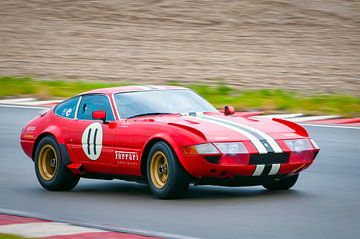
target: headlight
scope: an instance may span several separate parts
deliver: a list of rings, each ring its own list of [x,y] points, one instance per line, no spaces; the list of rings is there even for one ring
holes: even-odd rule
[[[245,147],[241,142],[230,142],[226,143],[216,143],[212,144],[212,143],[201,144],[183,147],[183,152],[186,154],[199,154],[203,155],[208,154],[237,154],[248,153],[248,152]]]
[[[286,145],[291,149],[291,151],[299,152],[308,150],[312,150],[313,148],[310,143],[307,139],[297,139],[295,140],[285,140]]]
[[[183,152],[186,154],[218,154],[220,153],[213,144],[209,143],[205,143],[207,144],[201,144],[189,146],[183,147]]]
[[[227,154],[235,154],[248,153],[248,152],[245,147],[241,142],[232,142],[228,143],[215,143],[215,145],[222,153]]]

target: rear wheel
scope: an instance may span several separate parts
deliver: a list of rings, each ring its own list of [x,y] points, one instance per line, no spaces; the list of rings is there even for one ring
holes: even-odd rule
[[[270,183],[264,184],[263,186],[267,189],[272,191],[279,190],[287,190],[294,186],[298,178],[299,174],[297,174],[295,175],[281,179],[277,181],[273,181]]]
[[[72,174],[65,166],[62,162],[61,157],[60,150],[56,140],[50,136],[45,136],[39,143],[36,149],[35,158],[35,171],[39,182],[45,189],[55,191],[59,191],[70,190],[76,186],[80,178],[76,175]]]
[[[180,196],[184,194],[188,188],[189,184],[188,176],[186,172],[180,164],[175,154],[169,145],[164,142],[157,142],[151,149],[148,156],[147,165],[147,177],[150,188],[155,196],[161,199],[166,199],[175,198]]]

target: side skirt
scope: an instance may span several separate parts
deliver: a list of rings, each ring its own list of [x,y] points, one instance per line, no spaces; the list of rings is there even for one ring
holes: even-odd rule
[[[128,175],[119,175],[113,174],[99,173],[87,172],[80,176],[84,178],[97,179],[110,180],[117,179],[127,181],[142,183],[147,183],[147,181],[145,178],[141,177],[132,176]]]

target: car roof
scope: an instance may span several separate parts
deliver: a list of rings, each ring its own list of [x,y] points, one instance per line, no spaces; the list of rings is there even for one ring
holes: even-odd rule
[[[187,88],[176,86],[168,86],[148,85],[142,85],[144,86],[138,85],[133,85],[131,86],[123,86],[119,87],[103,88],[97,89],[81,93],[80,95],[89,94],[100,93],[105,94],[122,93],[126,92],[145,91],[160,90],[179,89],[187,89]]]

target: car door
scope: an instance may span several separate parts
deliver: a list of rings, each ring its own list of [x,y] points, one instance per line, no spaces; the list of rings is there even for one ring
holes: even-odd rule
[[[114,112],[112,108],[108,97],[103,94],[90,94],[88,95],[83,95],[80,102],[77,110],[76,121],[72,126],[70,135],[72,144],[71,147],[71,158],[77,162],[82,164],[87,172],[108,173],[116,173],[116,162],[114,158],[114,147],[116,127]],[[101,110],[106,112],[106,123],[99,120],[94,120],[92,117],[92,112]]]

